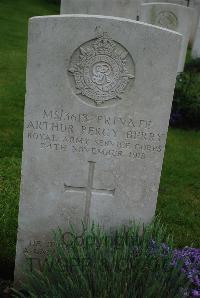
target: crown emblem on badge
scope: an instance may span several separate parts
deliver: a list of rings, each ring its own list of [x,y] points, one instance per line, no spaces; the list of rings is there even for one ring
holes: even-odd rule
[[[126,49],[121,45],[110,38],[108,34],[104,32],[104,33],[98,35],[97,38],[85,43],[76,50],[72,56],[70,63],[69,72],[73,75],[77,94],[87,98],[92,103],[96,106],[100,106],[109,101],[117,101],[121,99],[121,94],[125,92],[125,90],[131,79],[134,79],[134,66],[127,62],[131,60],[130,55]]]
[[[101,54],[108,54],[106,55],[112,54],[112,53],[116,47],[116,46],[112,40],[107,33],[103,33],[101,37],[100,35],[94,43],[94,48],[96,52],[96,53]]]

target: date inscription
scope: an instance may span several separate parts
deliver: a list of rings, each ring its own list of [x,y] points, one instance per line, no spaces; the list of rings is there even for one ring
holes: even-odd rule
[[[144,159],[153,154],[160,154],[163,150],[166,137],[166,134],[155,130],[152,120],[143,119],[139,119],[129,116],[124,117],[116,116],[107,116],[102,113],[96,114],[89,113],[77,114],[69,113],[61,109],[44,109],[41,114],[39,119],[28,119],[25,123],[25,133],[26,137],[32,144],[36,143],[40,146],[41,150],[49,150],[57,152],[71,152],[75,154],[79,154],[84,153],[90,156],[119,158],[126,157],[133,159]]]

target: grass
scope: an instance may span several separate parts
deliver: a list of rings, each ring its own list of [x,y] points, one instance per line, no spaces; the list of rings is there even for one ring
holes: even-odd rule
[[[26,57],[27,41],[28,17],[39,15],[59,14],[59,7],[50,3],[46,0],[0,0],[0,34],[1,38],[0,49],[0,141],[0,231],[0,272],[6,270],[10,273],[13,268],[15,250],[17,223],[18,205],[20,178],[21,155],[22,147],[23,117],[25,86]]]
[[[161,214],[162,222],[168,225],[168,231],[173,234],[176,245],[180,247],[192,245],[196,247],[200,247],[200,165],[200,131],[187,131],[175,129],[170,129],[168,135],[164,161],[159,192],[157,208],[157,212]]]
[[[0,249],[0,273],[5,269],[12,273],[15,254],[19,190],[20,180],[20,170],[22,145],[23,115],[25,87],[26,52],[27,32],[28,18],[34,15],[58,14],[58,6],[50,3],[46,0],[0,0],[0,34],[1,38],[0,49],[0,138]],[[200,247],[200,178],[200,132],[169,129],[166,151],[163,168],[157,208],[157,213],[160,213],[162,222],[167,224],[167,228],[174,236],[175,244],[180,247],[192,244],[197,247]]]

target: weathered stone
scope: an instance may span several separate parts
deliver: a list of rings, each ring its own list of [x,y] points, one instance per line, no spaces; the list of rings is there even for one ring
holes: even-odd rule
[[[191,45],[193,45],[195,38],[197,28],[198,24],[198,18],[200,10],[200,0],[165,0],[166,1],[158,0],[141,0],[141,3],[153,3],[151,2],[168,3],[177,4],[190,7],[195,9],[194,12],[192,20],[191,30],[190,37],[189,41]]]
[[[141,4],[141,20],[145,22],[176,31],[183,35],[180,57],[179,58],[179,63],[177,72],[179,73],[183,71],[185,62],[188,44],[191,32],[192,18],[194,13],[194,9],[180,5],[173,4],[169,3],[152,3],[148,4]],[[163,54],[163,56],[167,50],[168,52],[168,46],[166,43],[166,50]]]
[[[191,30],[190,39],[189,41],[190,45],[193,45],[195,40],[196,33],[198,25],[198,20],[200,12],[200,0],[193,0],[189,2],[189,7],[193,8],[194,10],[194,12],[193,16]]]
[[[142,3],[157,3],[155,2],[162,3],[168,3],[177,4],[185,6],[189,5],[188,4],[188,0],[162,0],[164,1],[160,0],[141,0]],[[194,0],[189,0],[192,1]]]
[[[87,0],[61,0],[61,8],[60,10],[61,14],[86,14],[101,15],[112,16],[130,18],[136,20],[139,14],[140,2],[142,0]]]
[[[47,248],[52,246],[52,231],[59,227],[66,231],[71,223],[77,230],[81,229],[82,220],[86,223],[93,221],[102,225],[107,229],[114,228],[122,224],[127,224],[132,220],[144,223],[151,221],[155,211],[160,176],[170,113],[182,35],[170,31],[134,21],[118,18],[82,15],[60,15],[62,16],[38,17],[30,19],[28,46],[27,87],[24,130],[22,177],[15,275],[15,280],[20,281],[22,266],[28,254],[33,263],[40,264],[46,253]]]
[[[191,31],[189,42],[190,46],[194,46],[193,45],[195,41],[195,38],[198,26],[199,14],[198,10],[196,9],[195,8],[192,22]]]
[[[200,19],[199,17],[199,21],[198,28],[196,34],[195,40],[192,50],[192,57],[195,58],[199,58],[200,56]]]
[[[194,14],[194,18],[193,18],[191,34],[190,39],[190,44],[193,48],[194,46],[194,44],[196,39],[198,26],[200,14],[200,0],[192,0],[194,1],[190,2],[190,7],[194,8],[195,13]]]

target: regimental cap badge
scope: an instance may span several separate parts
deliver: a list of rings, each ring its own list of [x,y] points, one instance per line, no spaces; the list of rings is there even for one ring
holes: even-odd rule
[[[96,106],[101,106],[111,102],[112,103],[118,101],[122,98],[122,93],[124,93],[129,84],[129,82],[134,80],[135,74],[135,69],[133,59],[125,48],[120,44],[111,39],[107,33],[103,32],[94,39],[81,45],[73,54],[70,61],[69,72],[74,76],[75,87],[77,91],[76,93],[80,95],[82,99]]]
[[[171,30],[176,30],[178,26],[178,19],[176,15],[173,12],[169,11],[161,11],[156,15],[154,24]]]

